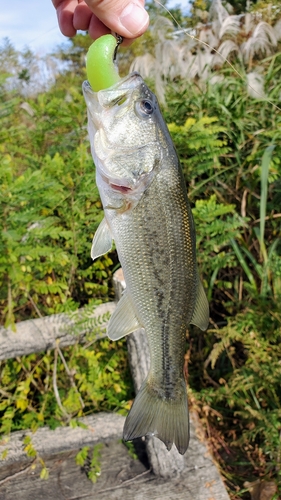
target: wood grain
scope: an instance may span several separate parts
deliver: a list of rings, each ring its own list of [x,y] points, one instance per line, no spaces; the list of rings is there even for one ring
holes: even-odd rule
[[[8,359],[56,348],[57,341],[61,347],[65,347],[73,344],[78,341],[82,343],[88,333],[92,332],[94,328],[94,320],[100,318],[107,314],[111,315],[116,306],[115,302],[109,302],[100,305],[95,308],[91,314],[87,313],[82,309],[72,314],[56,314],[41,318],[23,321],[15,325],[16,330],[0,327],[0,360]],[[106,336],[106,328],[107,322],[105,319],[101,324],[101,328],[97,333],[96,337],[101,338]]]

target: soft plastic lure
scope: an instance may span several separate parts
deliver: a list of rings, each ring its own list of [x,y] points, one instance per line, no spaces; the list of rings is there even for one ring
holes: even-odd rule
[[[114,59],[116,49],[120,42],[112,35],[108,34],[101,37],[94,41],[87,52],[86,65],[87,77],[93,91],[97,92],[108,88],[117,83],[120,79]]]

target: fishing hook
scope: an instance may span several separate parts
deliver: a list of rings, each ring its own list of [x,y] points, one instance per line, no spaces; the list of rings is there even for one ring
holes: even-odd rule
[[[114,64],[116,62],[117,54],[118,49],[121,44],[123,41],[123,37],[120,35],[116,33],[115,32],[116,42],[116,46],[114,51],[113,60]]]

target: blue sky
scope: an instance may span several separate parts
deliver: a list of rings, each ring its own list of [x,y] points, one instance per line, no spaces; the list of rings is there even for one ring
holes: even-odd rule
[[[15,0],[11,1],[1,2],[0,15],[0,43],[4,37],[8,37],[16,49],[21,50],[26,46],[40,53],[45,53],[52,50],[53,47],[67,40],[61,33],[58,27],[56,13],[51,0]]]
[[[51,52],[53,48],[62,43],[67,41],[67,38],[62,35],[58,27],[56,13],[51,0],[14,0],[10,2],[2,0],[0,11],[0,45],[4,37],[8,37],[17,50],[22,50],[27,46],[31,49],[39,53],[43,54],[47,52]],[[189,0],[171,0],[168,5],[179,3],[186,5]]]

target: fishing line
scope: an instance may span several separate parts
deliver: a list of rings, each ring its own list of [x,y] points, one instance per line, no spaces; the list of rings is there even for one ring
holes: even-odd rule
[[[218,50],[211,46],[206,42],[188,33],[187,29],[181,27],[181,26],[177,20],[167,7],[160,2],[160,0],[154,0],[154,2],[162,7],[169,15],[182,32],[187,36],[192,39],[209,48],[221,57],[232,69],[241,79],[245,83],[247,84],[249,88],[253,90],[256,94],[274,107],[280,111],[281,111],[281,108],[267,98],[264,98],[264,97],[261,93],[251,86],[229,60],[222,55]]]

